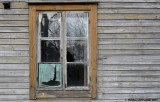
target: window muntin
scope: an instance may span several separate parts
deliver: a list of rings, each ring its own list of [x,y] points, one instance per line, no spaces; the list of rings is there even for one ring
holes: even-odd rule
[[[89,51],[89,29],[88,31],[89,25],[89,12],[77,11],[48,12],[46,12],[46,11],[38,14],[39,18],[38,29],[39,27],[38,34],[38,51],[37,60],[38,58],[37,65],[38,63],[37,69],[38,77],[37,75],[38,83],[37,81],[38,86],[37,89],[43,88],[47,89],[47,88],[51,89],[51,88],[56,90],[58,87],[58,89],[67,90],[78,89],[76,90],[83,89],[89,89],[89,77],[90,73],[89,68],[90,70]],[[57,75],[54,74],[56,73]]]

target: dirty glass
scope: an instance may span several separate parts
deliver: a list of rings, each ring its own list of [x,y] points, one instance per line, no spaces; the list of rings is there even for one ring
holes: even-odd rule
[[[41,30],[40,31],[41,37],[60,37],[61,23],[61,13],[42,13],[44,14],[40,14],[39,17],[40,28]]]
[[[87,42],[84,40],[68,40],[67,43],[67,62],[83,62],[87,60]]]
[[[60,62],[60,41],[58,40],[41,40],[41,62]]]
[[[88,13],[67,13],[66,23],[67,29],[67,36],[70,37],[86,37],[87,36],[88,28]]]
[[[83,64],[67,64],[67,86],[70,86],[68,87],[73,86],[86,86],[87,84],[87,66]]]
[[[58,87],[62,87],[62,76],[61,69],[62,71],[61,67],[61,64],[39,64],[39,88],[51,88]]]

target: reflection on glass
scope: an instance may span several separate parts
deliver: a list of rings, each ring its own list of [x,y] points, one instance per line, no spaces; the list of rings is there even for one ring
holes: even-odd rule
[[[87,60],[87,50],[86,45],[87,47],[86,42],[87,41],[79,40],[68,40],[67,43],[67,62],[83,62]]]
[[[48,88],[61,87],[62,85],[62,79],[61,68],[61,64],[39,64],[39,87],[42,88]]]
[[[86,65],[82,64],[67,64],[67,86],[86,86],[87,84],[87,69]]]
[[[41,37],[60,37],[60,32],[61,18],[61,14],[59,13],[44,13],[39,15],[39,19],[41,31]]]
[[[86,37],[88,29],[88,13],[67,13],[66,23],[67,25],[67,36],[70,37]]]
[[[60,62],[60,41],[58,40],[42,40],[41,43],[41,62]]]

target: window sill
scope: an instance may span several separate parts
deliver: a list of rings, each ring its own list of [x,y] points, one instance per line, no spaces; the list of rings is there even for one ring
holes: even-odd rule
[[[37,89],[36,94],[36,98],[39,99],[43,99],[58,98],[91,98],[91,92],[89,91],[67,91],[63,92],[65,91],[60,91],[46,90],[40,90],[38,91]]]

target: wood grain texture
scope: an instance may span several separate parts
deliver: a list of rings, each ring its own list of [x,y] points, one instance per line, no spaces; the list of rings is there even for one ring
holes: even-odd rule
[[[15,15],[19,14],[24,15],[25,14],[26,15],[27,14],[28,16],[29,11],[28,13],[28,9],[12,9],[8,10],[0,9],[0,14],[3,15]],[[2,15],[2,17],[3,17],[3,16]]]
[[[111,14],[149,14],[147,13],[152,14],[156,14],[160,13],[159,9],[154,8],[156,9],[144,9],[138,8],[140,9],[130,8],[131,9],[127,8],[128,9],[123,8],[119,9],[118,7],[116,8],[112,9],[114,8],[105,8],[107,9],[103,8],[104,9],[100,8],[98,10],[98,14],[102,14],[100,13],[106,14],[104,13]]]
[[[29,96],[30,94],[30,99],[36,99],[36,23],[35,25],[36,17],[36,12],[35,7],[34,9],[31,5],[29,9],[30,10],[29,13],[30,11],[29,15],[30,23],[29,22],[30,26],[29,25],[30,29],[29,27],[30,32],[30,92]]]
[[[154,49],[159,50],[160,49],[160,45],[158,43],[156,44],[148,44],[143,43],[139,44],[118,44],[112,45],[114,44],[110,45],[112,44],[108,45],[100,45],[99,44],[98,49],[120,49],[118,50],[122,49],[135,50],[136,49],[143,50],[147,49],[145,50],[150,49]]]
[[[0,51],[0,56],[18,56],[16,57],[20,56],[18,57],[23,56],[29,56],[29,51]]]
[[[9,26],[14,26],[19,27],[17,26],[21,27],[25,26],[29,26],[28,21],[0,21],[0,27]]]
[[[159,27],[98,27],[98,33],[160,33],[160,31]]]
[[[3,51],[29,51],[29,45],[0,45],[0,50]]]
[[[105,65],[107,64],[101,65],[102,64],[98,65],[98,70],[100,71],[104,71],[102,70],[107,71],[107,70],[110,71],[112,70],[113,71],[119,70],[128,71],[126,70],[130,71],[128,70],[133,71],[131,70],[136,71],[140,70],[143,71],[141,70],[148,71],[156,71],[160,70],[159,65],[154,65],[150,64],[152,65],[144,64],[139,65],[137,64],[138,65],[130,64],[129,65],[123,64],[113,64]]]
[[[28,4],[24,2],[11,2],[10,7],[12,9],[16,8],[20,9],[24,8],[28,8]],[[2,3],[0,1],[0,9],[3,9],[4,7]]]
[[[140,55],[142,56],[99,56],[99,58],[98,63],[101,64],[160,64],[160,60],[159,62],[160,58],[160,56],[144,56]]]
[[[0,38],[11,38],[9,39],[15,38],[20,39],[21,38],[25,38],[29,39],[29,33],[16,33],[13,32],[9,33],[0,33]]]
[[[97,96],[97,5],[93,5],[91,11],[91,79],[92,93],[92,98],[94,98],[94,100]]]
[[[158,94],[111,94],[99,93],[98,95],[98,99],[103,99],[110,100],[114,100],[119,99],[120,101],[120,99],[124,101],[126,99],[131,99],[129,98],[138,99],[142,99],[151,98],[155,98],[159,99],[160,95],[160,94],[156,93]]]
[[[0,39],[0,43],[1,45],[4,44],[10,44],[8,45],[13,44],[24,44],[22,45],[26,44],[29,44],[29,39]]]
[[[103,82],[108,82],[106,83],[115,82],[122,82],[120,83],[127,82],[151,82],[149,83],[155,82],[159,82],[160,81],[159,76],[138,76],[134,77],[130,76],[126,77],[127,76],[123,77],[125,76],[110,76],[106,77],[104,76],[100,76],[102,77],[98,77],[98,81]]]
[[[128,34],[130,33],[126,34],[128,33],[124,34],[123,33],[121,34],[122,33],[116,34],[111,34],[106,33],[102,34],[98,34],[98,38],[101,39],[109,38],[107,39],[111,38],[109,39],[121,39],[119,38],[126,39],[159,39],[160,37],[160,33],[158,34],[154,33],[156,34],[151,33],[153,34],[136,34],[132,33]]]
[[[151,88],[148,90],[151,90],[155,88],[157,88],[157,90],[160,86],[160,82],[110,82],[98,81],[99,84],[98,85],[99,89],[100,88],[106,89],[104,88],[110,89],[110,88],[114,90],[116,90],[117,89],[117,94],[118,92],[119,91],[120,92],[122,92],[118,90],[117,88],[122,88],[122,90],[125,90],[125,88],[132,88],[133,93],[134,91],[134,89],[138,88],[142,88],[140,91],[139,89],[139,92],[145,92],[143,91],[148,89],[146,88]],[[144,90],[142,90],[143,89],[144,88]]]
[[[142,76],[159,76],[160,71],[147,71],[143,70],[145,71],[98,71],[98,76],[107,76],[105,77],[110,76],[118,76],[116,77],[120,76],[124,76],[125,78],[125,76],[128,77],[129,75],[129,77],[133,76],[131,77]]]
[[[27,77],[29,76],[25,77],[20,76],[22,77],[16,77],[10,76],[12,77],[6,77],[0,78],[0,83],[5,83],[11,85],[11,83],[23,83],[21,84],[25,83],[29,83],[29,77]]]
[[[160,8],[160,4],[158,3],[99,3],[98,6],[98,8],[129,8],[134,9],[137,8],[135,9],[140,8]]]
[[[148,26],[155,27],[153,26],[157,27],[155,26],[160,26],[160,20],[98,20],[98,26],[104,26],[102,27],[109,26],[114,26],[112,27],[116,26],[118,27],[127,26],[125,27],[138,26],[143,27],[144,26]]]
[[[28,15],[15,15],[9,14],[11,15],[0,15],[0,20],[5,21],[9,20],[10,22],[10,20],[15,21],[20,21],[23,20],[28,21],[29,19]],[[22,21],[22,22],[23,22],[24,21]]]
[[[151,13],[145,14],[120,14],[122,13],[116,14],[110,14],[106,12],[107,13],[102,14],[98,14],[98,19],[101,20],[122,20],[120,19],[125,20],[123,19],[128,20],[136,20],[134,19],[141,20],[156,20],[154,19],[159,20],[160,18],[160,14],[155,14]],[[99,9],[99,12],[102,12],[102,10],[100,11]],[[108,11],[106,10],[108,9],[104,10],[104,11]],[[131,10],[133,10],[132,8]]]
[[[0,31],[1,33],[4,32],[26,32],[24,33],[28,32],[27,33],[29,32],[29,28],[27,27],[0,27]]]

